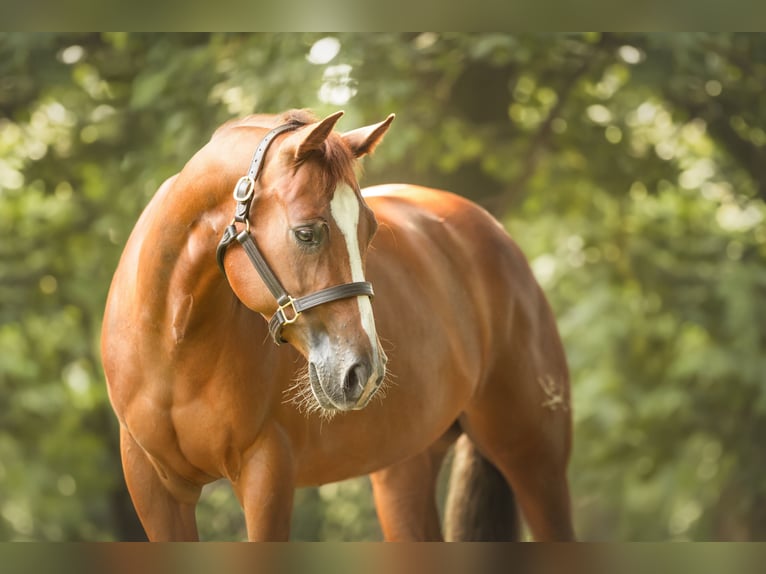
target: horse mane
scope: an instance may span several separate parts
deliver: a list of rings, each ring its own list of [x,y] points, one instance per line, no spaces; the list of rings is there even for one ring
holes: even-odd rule
[[[319,120],[310,110],[302,109],[292,109],[280,114],[251,114],[244,117],[231,119],[223,124],[214,132],[213,137],[229,129],[237,127],[258,127],[267,129],[271,129],[285,123],[295,123],[301,126],[310,124]]]
[[[339,135],[333,132],[329,136],[321,150],[311,156],[311,159],[317,159],[322,163],[326,180],[324,184],[327,189],[333,189],[340,180],[350,183],[355,181],[354,169],[356,161],[351,149]],[[256,127],[266,129],[272,129],[286,123],[295,123],[299,128],[320,121],[310,110],[302,109],[292,109],[280,114],[252,114],[242,118],[237,118],[229,121],[220,126],[213,134],[213,138],[233,128],[242,127]]]

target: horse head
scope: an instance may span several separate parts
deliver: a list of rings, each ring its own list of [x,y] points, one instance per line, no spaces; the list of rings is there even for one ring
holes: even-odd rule
[[[367,249],[377,228],[375,217],[362,198],[354,171],[354,160],[372,151],[390,126],[393,114],[382,122],[343,134],[332,131],[342,112],[335,113],[320,121],[308,120],[306,114],[294,112],[283,131],[273,130],[261,140],[262,161],[252,180],[242,178],[240,197],[250,196],[239,208],[243,213],[237,226],[231,225],[228,240],[231,244],[235,233],[244,248],[227,249],[222,264],[232,290],[246,306],[268,318],[275,342],[289,342],[307,359],[310,388],[318,404],[327,411],[360,409],[367,405],[385,376],[386,358],[377,336],[370,297],[372,291],[364,276]],[[258,270],[257,256],[266,265],[267,271]],[[245,244],[252,243],[255,253]]]

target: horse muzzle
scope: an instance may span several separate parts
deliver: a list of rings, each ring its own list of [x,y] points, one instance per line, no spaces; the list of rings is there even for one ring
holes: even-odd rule
[[[326,410],[348,411],[362,409],[367,405],[380,387],[385,377],[386,367],[385,355],[379,350],[373,357],[349,357],[344,360],[332,360],[334,356],[324,357],[310,357],[309,364],[309,380],[312,392],[321,407]]]

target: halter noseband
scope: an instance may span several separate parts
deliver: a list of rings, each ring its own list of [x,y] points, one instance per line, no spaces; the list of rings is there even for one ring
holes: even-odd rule
[[[323,289],[302,297],[294,298],[288,294],[269,266],[256,244],[250,232],[249,212],[254,193],[255,184],[262,168],[262,161],[272,141],[280,134],[297,129],[301,124],[287,123],[269,131],[258,146],[254,155],[247,175],[240,178],[234,188],[233,195],[237,203],[233,221],[225,229],[216,251],[218,265],[225,276],[224,259],[226,249],[235,240],[241,244],[256,270],[278,303],[278,309],[269,321],[269,331],[276,345],[287,341],[282,338],[282,330],[284,326],[294,323],[301,313],[317,306],[337,300],[359,296],[374,296],[372,285],[368,282],[352,282]],[[245,229],[238,233],[235,222],[245,223]]]

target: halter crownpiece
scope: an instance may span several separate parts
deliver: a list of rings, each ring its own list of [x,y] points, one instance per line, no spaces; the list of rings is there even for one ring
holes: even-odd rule
[[[249,212],[257,180],[262,168],[263,159],[270,145],[278,135],[301,127],[301,123],[287,123],[273,129],[266,134],[256,149],[247,174],[238,180],[234,188],[233,196],[237,203],[233,220],[225,229],[216,251],[217,264],[226,278],[224,259],[226,250],[234,240],[241,244],[252,264],[269,290],[276,300],[278,307],[268,324],[271,337],[277,345],[286,342],[282,335],[283,326],[294,323],[303,312],[323,304],[337,300],[359,296],[374,296],[372,285],[368,282],[353,282],[330,287],[298,298],[290,296],[272,270],[258,248],[250,232]],[[245,224],[245,229],[237,233],[237,222]]]

